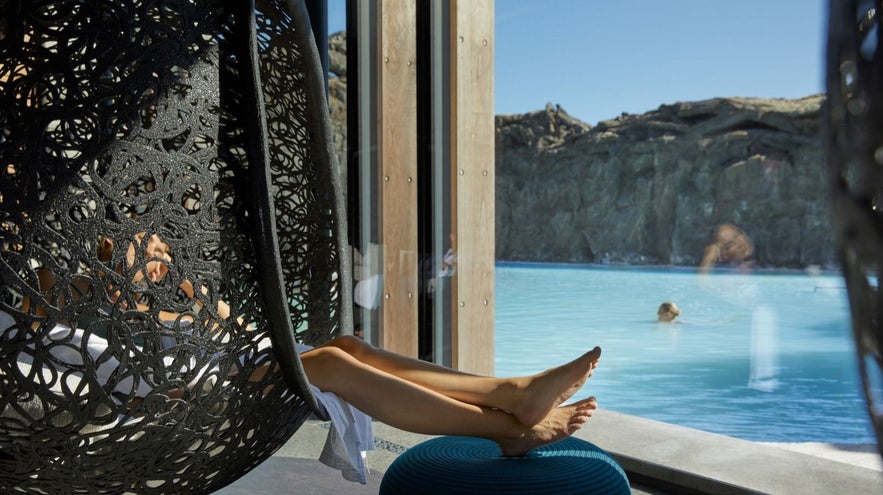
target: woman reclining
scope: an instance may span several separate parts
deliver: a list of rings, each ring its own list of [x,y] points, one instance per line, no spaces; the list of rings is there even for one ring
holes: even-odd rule
[[[583,426],[597,407],[594,397],[563,405],[590,377],[600,358],[601,350],[597,347],[570,362],[535,375],[512,378],[496,378],[469,374],[376,348],[355,337],[345,336],[300,353],[300,358],[308,380],[321,391],[333,393],[371,417],[396,428],[422,434],[477,436],[497,442],[504,456],[521,456],[534,448],[566,438]],[[168,272],[167,263],[171,262],[170,247],[155,234],[148,236],[141,234],[128,246],[126,259],[131,268],[135,263],[136,246],[144,248],[146,259],[140,262],[144,268],[135,272],[137,279],[147,278],[154,283],[160,282]],[[113,244],[109,239],[101,239],[99,258],[109,259]],[[216,309],[224,318],[229,317],[229,308],[221,301]],[[269,369],[265,364],[251,378],[257,381]],[[193,298],[194,289],[187,284],[181,287]],[[41,279],[44,290],[55,282]]]

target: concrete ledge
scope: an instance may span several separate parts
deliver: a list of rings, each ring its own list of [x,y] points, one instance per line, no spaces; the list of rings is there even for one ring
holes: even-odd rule
[[[592,442],[611,453],[627,472],[632,482],[671,493],[736,495],[761,493],[807,495],[841,493],[880,493],[883,488],[883,472],[793,451],[770,445],[733,438],[605,410],[598,410],[584,429],[579,431],[576,436]]]
[[[883,493],[883,464],[875,452],[827,452],[832,458],[843,458],[846,462],[789,450],[784,447],[747,441],[600,409],[576,436],[592,442],[612,454],[627,472],[635,495],[686,494],[784,494],[860,494]],[[321,464],[316,460],[328,433],[328,424],[310,419],[274,456],[234,484],[219,491],[215,495],[314,493],[319,494],[376,494],[384,471],[405,449],[433,437],[405,432],[378,422],[373,423],[378,449],[368,453],[369,484],[364,486],[344,480],[338,471]],[[858,455],[863,462],[857,466]]]

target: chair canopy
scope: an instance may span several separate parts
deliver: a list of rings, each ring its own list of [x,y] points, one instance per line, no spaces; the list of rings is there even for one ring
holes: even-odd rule
[[[824,131],[832,191],[831,218],[839,244],[840,259],[848,291],[854,336],[869,414],[876,432],[878,448],[883,456],[883,310],[883,293],[879,285],[883,277],[883,153],[883,30],[883,12],[878,11],[879,2],[831,0],[829,6],[827,73],[828,96]]]
[[[12,1],[0,4],[0,348],[0,493],[192,493],[217,491],[253,468],[279,448],[317,407],[296,354],[295,341],[315,345],[349,329],[349,274],[340,183],[332,159],[324,82],[305,9],[300,3],[268,0],[253,4],[215,0],[70,0],[62,2]]]

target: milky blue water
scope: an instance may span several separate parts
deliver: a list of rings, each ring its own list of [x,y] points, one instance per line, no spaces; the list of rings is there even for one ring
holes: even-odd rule
[[[698,275],[695,271],[543,265],[499,264],[496,271],[495,375],[504,376],[526,375],[572,359],[598,344],[604,350],[599,368],[575,399],[596,395],[602,408],[755,441],[800,442],[874,443],[874,436],[860,386],[843,279],[837,275],[734,273]],[[661,301],[672,300],[681,308],[681,324],[657,324],[656,311]]]

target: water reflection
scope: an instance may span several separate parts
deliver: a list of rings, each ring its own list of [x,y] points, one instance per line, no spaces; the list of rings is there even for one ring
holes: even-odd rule
[[[754,246],[749,236],[744,231],[732,224],[726,223],[718,227],[710,243],[706,246],[700,266],[700,272],[707,273],[717,264],[723,264],[734,265],[744,269],[751,268],[751,257],[754,252]]]
[[[779,373],[779,339],[776,312],[767,305],[760,305],[753,312],[751,327],[750,372],[748,386],[753,389],[764,392],[774,392],[779,386],[779,381],[777,377]]]

